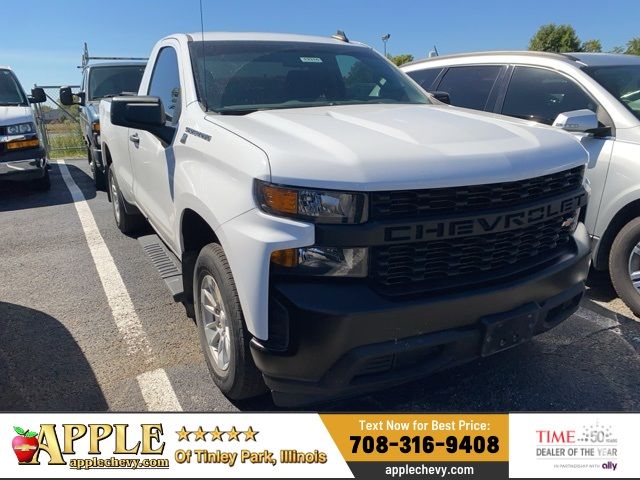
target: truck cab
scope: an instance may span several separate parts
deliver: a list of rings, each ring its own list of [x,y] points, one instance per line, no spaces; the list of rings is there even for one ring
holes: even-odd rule
[[[30,95],[26,95],[16,76],[10,67],[0,66],[0,181],[12,181],[29,182],[36,190],[47,190],[50,186],[46,152],[41,144],[33,112],[30,104],[46,102],[46,96],[42,88],[33,88]]]
[[[558,325],[578,308],[590,262],[588,237],[579,216],[590,196],[583,177],[588,153],[570,134],[551,127],[452,107],[433,100],[391,63],[368,46],[348,39],[341,31],[331,38],[281,34],[213,32],[170,35],[155,45],[137,95],[103,99],[100,104],[101,140],[115,222],[122,232],[131,234],[147,219],[157,234],[140,238],[175,300],[182,301],[196,320],[201,346],[214,383],[231,399],[247,398],[269,389],[280,405],[297,405],[391,386],[516,346]]]
[[[61,87],[60,92],[60,100],[63,105],[79,105],[79,117],[80,127],[87,149],[87,157],[97,189],[104,189],[106,185],[106,179],[105,166],[102,159],[99,137],[100,133],[100,125],[98,107],[101,99],[125,93],[137,93],[146,63],[145,61],[113,61],[87,64],[88,60],[102,57],[89,57],[85,50],[82,69],[83,74],[80,91],[73,94],[70,87]],[[123,57],[107,57],[111,58],[125,58]]]

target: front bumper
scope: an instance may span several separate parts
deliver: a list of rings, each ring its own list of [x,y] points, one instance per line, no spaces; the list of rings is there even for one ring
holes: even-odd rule
[[[16,152],[4,153],[0,156],[0,180],[17,181],[24,181],[35,180],[41,178],[45,175],[47,163],[45,151],[41,148],[35,149],[28,149]]]
[[[276,331],[270,332],[270,342],[253,339],[251,345],[254,360],[272,391],[275,402],[284,406],[318,402],[332,398],[353,395],[402,383],[478,358],[483,352],[487,319],[528,314],[535,322],[534,335],[549,330],[571,315],[577,308],[584,291],[584,285],[590,264],[589,241],[584,225],[580,224],[574,235],[575,251],[562,257],[544,269],[510,283],[478,288],[463,293],[408,300],[380,296],[364,282],[337,282],[274,280],[271,285],[270,308],[270,324],[278,326]],[[285,339],[288,346],[284,351],[275,350],[270,343],[275,336]]]

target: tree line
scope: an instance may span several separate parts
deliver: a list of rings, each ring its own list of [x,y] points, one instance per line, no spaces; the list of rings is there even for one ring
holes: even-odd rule
[[[558,25],[551,23],[550,24],[542,25],[530,40],[529,46],[529,50],[561,53],[570,52],[602,52],[603,48],[600,39],[590,39],[585,41],[581,41],[574,28],[570,25],[566,24]],[[625,46],[617,46],[610,50],[610,53],[618,53],[634,55],[640,55],[640,37],[634,37],[628,41]],[[413,54],[405,54],[395,55],[387,54],[387,57],[395,64],[399,66],[414,60]]]
[[[541,26],[531,39],[529,45],[529,50],[540,51],[563,53],[568,52],[603,52],[602,44],[599,39],[593,39],[581,41],[574,28],[570,25],[566,24],[558,25],[552,23]],[[640,55],[640,37],[634,37],[628,41],[625,46],[615,46],[609,53],[621,53],[635,55]]]

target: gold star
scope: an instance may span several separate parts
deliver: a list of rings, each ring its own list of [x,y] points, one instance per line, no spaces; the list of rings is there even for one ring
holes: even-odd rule
[[[256,441],[256,439],[255,437],[259,432],[253,430],[251,426],[249,426],[247,430],[248,431],[243,432],[245,436],[245,441],[247,441],[251,440]]]
[[[189,436],[192,432],[185,430],[187,429],[183,426],[180,431],[175,432],[177,433],[179,437],[178,441],[184,440],[189,441]]]
[[[203,430],[201,426],[199,426],[198,430],[197,430],[193,432],[195,435],[195,441],[201,440],[206,441],[205,436],[206,432]]]
[[[220,431],[218,426],[216,426],[215,430],[212,431],[208,433],[210,433],[212,437],[212,441],[218,440],[223,441],[222,435],[225,433]]]
[[[235,426],[233,426],[231,430],[227,432],[229,441],[234,440],[239,441],[238,435],[242,432],[238,432],[235,428]]]

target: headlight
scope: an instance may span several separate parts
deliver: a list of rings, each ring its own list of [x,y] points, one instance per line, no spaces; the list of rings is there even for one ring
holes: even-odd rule
[[[366,222],[366,195],[362,193],[355,193],[294,187],[282,186],[256,180],[256,199],[258,204],[263,211],[274,215],[297,218],[318,223],[351,224]]]
[[[32,123],[23,123],[17,124],[7,126],[6,129],[8,135],[15,135],[28,134],[35,133],[35,125]]]
[[[271,260],[274,272],[282,274],[345,277],[367,277],[368,249],[364,248],[344,248],[312,246],[308,247],[274,251],[271,256]]]

